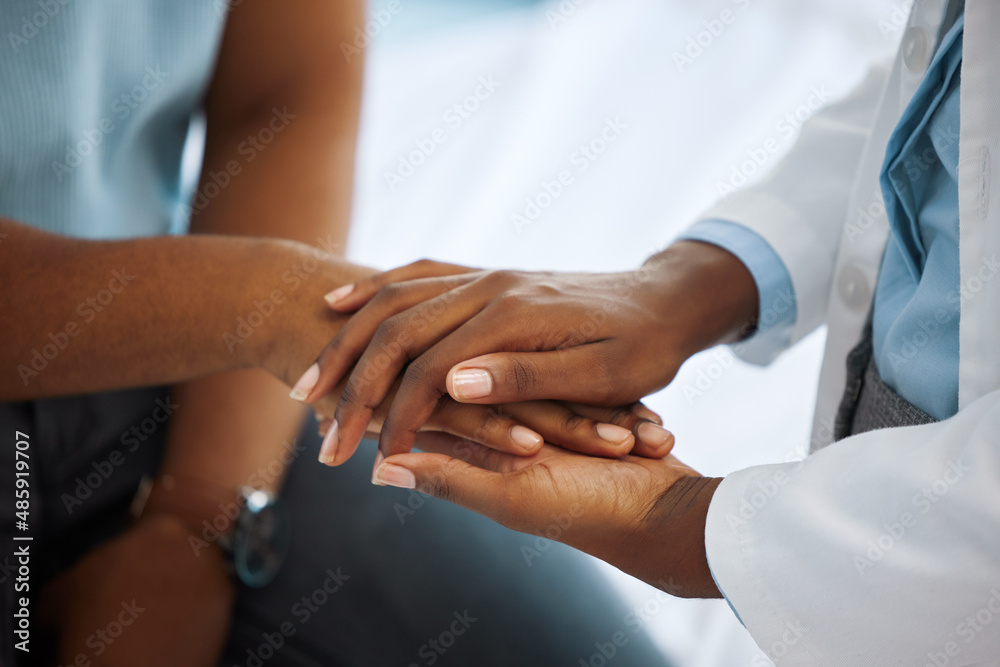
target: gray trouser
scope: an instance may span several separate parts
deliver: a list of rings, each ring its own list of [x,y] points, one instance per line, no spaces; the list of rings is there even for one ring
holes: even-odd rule
[[[631,631],[625,607],[589,558],[559,544],[512,532],[465,510],[409,491],[374,487],[369,483],[373,446],[367,442],[349,464],[333,470],[316,463],[319,441],[311,424],[304,429],[282,494],[291,515],[292,541],[289,556],[275,583],[261,590],[242,589],[238,595],[232,631],[221,665],[247,667],[356,665],[367,666],[555,666],[604,665],[650,667],[666,663],[647,636]],[[127,526],[127,510],[141,475],[157,470],[168,423],[161,420],[171,405],[164,390],[147,389],[75,398],[0,405],[0,434],[13,442],[15,430],[28,434],[31,445],[32,594],[45,580]],[[5,446],[0,466],[0,531],[3,541],[0,566],[11,566],[14,525],[13,449]],[[14,576],[6,568],[0,571],[3,650],[10,651]],[[616,633],[627,638],[623,647],[610,642]],[[0,655],[0,665],[13,664],[9,653]]]
[[[937,420],[902,397],[883,381],[876,367],[873,350],[872,328],[870,320],[862,339],[849,354],[847,360],[847,381],[844,394],[836,416],[834,434],[836,440],[875,430],[933,423]]]

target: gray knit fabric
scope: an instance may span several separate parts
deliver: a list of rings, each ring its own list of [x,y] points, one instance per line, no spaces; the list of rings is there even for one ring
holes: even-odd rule
[[[933,423],[937,420],[899,395],[882,380],[876,367],[873,353],[871,329],[870,324],[861,342],[852,350],[847,359],[847,382],[844,395],[836,417],[834,432],[836,440],[875,430]]]

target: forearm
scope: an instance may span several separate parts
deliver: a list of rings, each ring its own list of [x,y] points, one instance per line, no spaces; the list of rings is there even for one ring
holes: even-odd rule
[[[286,316],[306,308],[323,323],[309,331],[321,349],[323,336],[333,336],[346,318],[332,316],[323,309],[322,294],[338,285],[354,281],[368,272],[331,257],[316,260],[314,251],[303,245],[277,241],[214,237],[160,237],[124,241],[94,242],[56,236],[0,219],[0,231],[8,235],[0,246],[0,282],[5,306],[0,312],[0,327],[7,336],[1,351],[0,400],[20,400],[178,382],[220,371],[269,365],[272,372],[292,382],[292,360],[275,356],[272,344],[282,328],[293,330]],[[259,328],[249,324],[259,306],[277,293],[292,306],[278,306],[278,317],[262,317]],[[307,261],[315,268],[304,280],[299,278]]]

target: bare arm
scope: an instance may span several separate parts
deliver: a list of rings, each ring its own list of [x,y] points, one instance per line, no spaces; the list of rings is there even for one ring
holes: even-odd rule
[[[331,317],[309,304],[312,297],[321,300],[325,290],[368,272],[294,242],[214,237],[162,237],[123,241],[95,242],[56,236],[0,218],[0,232],[7,235],[0,244],[0,291],[5,305],[0,311],[0,328],[6,335],[0,354],[0,401],[22,400],[184,381],[218,371],[261,366],[289,382],[307,358],[305,336],[314,344],[335,333],[347,318]],[[279,290],[286,304],[243,339],[237,324]],[[288,277],[297,265],[315,261],[314,279],[294,291]],[[312,326],[293,327],[287,317],[300,307],[317,313]]]

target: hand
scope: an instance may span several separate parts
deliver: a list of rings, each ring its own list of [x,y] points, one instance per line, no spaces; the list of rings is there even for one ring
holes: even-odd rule
[[[709,503],[721,479],[704,478],[672,456],[656,460],[631,456],[613,460],[584,456],[547,445],[531,458],[515,457],[441,435],[420,433],[416,445],[429,453],[411,453],[386,458],[376,471],[376,481],[392,486],[411,488],[474,510],[512,529],[557,540],[591,554],[671,594],[683,597],[721,597],[708,568],[704,544],[704,530]]]
[[[418,427],[454,434],[502,451],[523,455],[534,455],[547,442],[592,455],[615,457],[629,453],[652,457],[665,456],[672,441],[657,415],[638,403],[606,408],[547,401],[523,401],[495,407],[463,404],[443,395],[432,407],[430,414]],[[301,370],[345,323],[346,315],[331,313],[322,302],[316,289],[327,283],[316,279],[291,296],[291,306],[278,317],[266,364],[276,374],[290,384],[294,369]],[[321,452],[321,461],[329,465],[339,465],[351,458],[365,433],[379,433],[396,393],[402,385],[402,378],[390,377],[388,390],[370,410],[358,437],[344,438],[339,422],[334,426],[335,411],[341,394],[347,385],[347,377],[342,378],[336,386],[321,393],[312,388],[319,379],[319,366],[312,366],[295,383],[294,396],[311,404],[321,420],[321,431],[326,435]],[[389,279],[413,279],[431,273],[443,275],[470,273],[471,269],[434,263],[420,263],[371,278],[372,284]],[[367,278],[355,284],[362,295],[369,283]]]
[[[713,245],[682,241],[636,271],[618,274],[563,274],[507,272],[460,272],[449,266],[447,276],[394,283],[413,271],[412,266],[364,280],[331,306],[340,312],[362,306],[318,358],[319,374],[308,395],[315,401],[351,373],[335,412],[341,443],[352,450],[365,432],[373,407],[383,402],[400,372],[403,378],[382,430],[379,449],[387,455],[409,451],[419,427],[427,421],[443,395],[465,404],[506,403],[547,398],[604,406],[628,404],[670,383],[682,363],[695,352],[745,334],[757,310],[756,287],[750,274],[736,257]]]
[[[57,630],[59,664],[76,665],[78,655],[85,655],[89,664],[114,667],[186,665],[192,667],[216,665],[228,633],[234,588],[224,564],[222,553],[214,546],[202,549],[197,556],[188,542],[190,531],[180,520],[164,515],[147,517],[113,540],[93,550],[44,589],[39,612]],[[123,626],[120,635],[94,635],[114,622]]]

